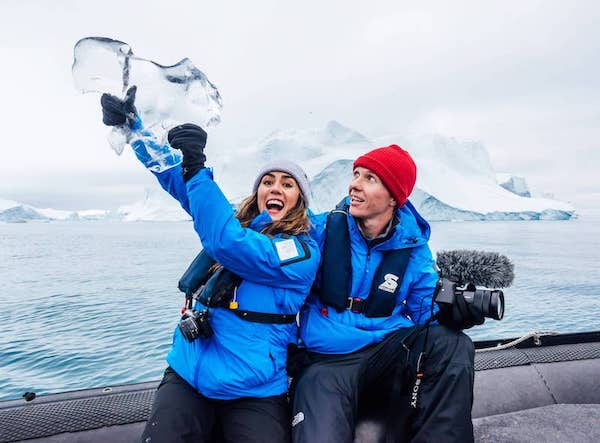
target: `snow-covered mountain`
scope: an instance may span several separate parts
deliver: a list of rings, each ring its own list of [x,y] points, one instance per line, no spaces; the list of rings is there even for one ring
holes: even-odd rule
[[[212,152],[210,144],[206,150],[210,165],[214,168],[215,178],[231,202],[236,203],[248,195],[258,169],[265,163],[277,158],[287,158],[298,162],[304,167],[311,181],[312,195],[311,208],[316,212],[329,210],[347,194],[354,158],[375,147],[398,144],[410,152],[418,166],[417,183],[410,199],[424,217],[431,221],[452,220],[512,220],[567,219],[575,216],[574,208],[569,204],[550,198],[532,198],[525,178],[506,174],[498,174],[494,171],[487,151],[481,142],[456,139],[435,134],[414,136],[391,135],[371,140],[358,132],[345,127],[334,120],[321,129],[304,129],[275,131],[253,145],[228,152]],[[141,200],[130,205],[121,206],[116,213],[101,210],[87,211],[62,211],[36,208],[12,201],[0,200],[0,221],[89,219],[110,217],[130,221],[146,220],[161,221],[181,221],[191,219],[177,203],[158,187],[148,190]]]

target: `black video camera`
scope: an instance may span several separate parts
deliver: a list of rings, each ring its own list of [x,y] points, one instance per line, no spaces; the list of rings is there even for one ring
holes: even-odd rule
[[[477,317],[482,316],[479,320],[483,321],[483,317],[499,320],[503,319],[505,309],[504,294],[501,289],[488,289],[492,288],[506,288],[512,284],[514,277],[514,265],[507,257],[498,253],[473,250],[455,250],[451,251],[438,251],[436,263],[438,269],[439,277],[434,297],[441,311],[451,312],[454,305],[460,311],[467,309]]]
[[[457,283],[445,278],[441,278],[438,282],[434,295],[434,299],[438,305],[446,305],[449,309],[455,302],[455,297],[461,294],[465,301],[480,312],[485,317],[497,320],[502,320],[504,313],[504,296],[503,291],[496,289],[477,289],[476,286],[470,283],[463,287],[458,287]]]

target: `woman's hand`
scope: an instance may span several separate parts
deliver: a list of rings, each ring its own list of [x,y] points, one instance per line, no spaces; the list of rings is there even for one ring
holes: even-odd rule
[[[168,132],[168,141],[172,148],[181,150],[183,155],[182,168],[182,174],[183,178],[186,182],[194,176],[199,170],[203,169],[206,158],[204,154],[204,149],[206,144],[207,136],[206,132],[200,127],[194,124],[188,123],[174,127]]]

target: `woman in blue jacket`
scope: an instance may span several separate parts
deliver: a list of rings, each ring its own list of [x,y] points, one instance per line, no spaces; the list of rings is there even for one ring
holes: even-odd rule
[[[310,224],[307,214],[309,191],[306,174],[297,164],[287,161],[273,162],[259,171],[251,194],[235,212],[213,179],[212,171],[204,166],[206,133],[197,125],[185,124],[169,131],[169,145],[182,151],[182,163],[176,150],[155,146],[138,119],[128,122],[127,102],[105,94],[102,99],[104,122],[110,125],[128,125],[131,130],[130,142],[138,158],[154,173],[162,187],[179,201],[192,218],[205,252],[214,262],[204,279],[205,285],[194,305],[195,311],[175,329],[172,347],[167,357],[168,367],[157,391],[154,404],[141,441],[157,442],[210,441],[216,423],[220,423],[225,441],[288,441],[290,420],[286,394],[288,383],[285,369],[287,345],[297,339],[296,316],[310,290],[320,259],[319,248],[308,235]],[[168,153],[157,162],[157,151]],[[216,301],[213,294],[220,294]]]

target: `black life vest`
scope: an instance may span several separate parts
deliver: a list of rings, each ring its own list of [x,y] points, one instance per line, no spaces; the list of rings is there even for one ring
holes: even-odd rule
[[[203,249],[193,261],[180,279],[178,286],[180,290],[185,293],[189,300],[201,289],[197,297],[204,306],[211,307],[220,307],[229,309],[239,317],[247,321],[259,323],[288,324],[296,322],[296,314],[265,313],[231,308],[229,304],[237,287],[241,284],[242,278],[221,266],[212,273],[211,268],[217,263]]]
[[[194,259],[178,282],[178,287],[180,291],[185,293],[187,298],[191,298],[194,292],[198,290],[203,284],[204,286],[211,276],[210,270],[212,266],[216,264],[216,261],[211,258],[203,249]]]
[[[343,199],[327,217],[326,236],[322,258],[321,271],[321,286],[317,291],[323,304],[333,307],[339,312],[349,309],[357,313],[361,313],[368,317],[386,317],[391,315],[396,305],[396,297],[405,273],[412,250],[412,247],[384,251],[382,259],[375,273],[370,292],[366,298],[350,298],[352,277],[351,252],[351,245],[347,219],[349,207]]]

